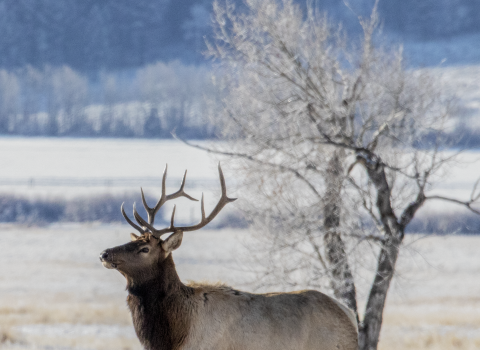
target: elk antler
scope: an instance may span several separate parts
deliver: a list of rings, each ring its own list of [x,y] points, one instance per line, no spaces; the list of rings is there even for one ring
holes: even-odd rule
[[[142,187],[141,190],[142,201],[148,216],[148,223],[153,226],[154,220],[156,214],[160,208],[166,201],[174,199],[183,196],[189,199],[195,201],[199,201],[184,192],[185,180],[186,180],[187,170],[185,171],[180,188],[177,192],[169,195],[165,195],[166,189],[166,183],[167,169],[168,165],[166,165],[163,176],[162,183],[162,194],[154,208],[151,208],[147,205],[143,191]]]
[[[138,226],[129,219],[124,210],[124,203],[122,203],[121,208],[121,212],[123,216],[129,224],[137,230],[142,234],[143,234],[149,231]]]
[[[142,234],[148,232],[148,227],[154,225],[155,216],[160,208],[164,205],[166,201],[174,199],[182,196],[194,201],[199,201],[184,192],[185,181],[186,181],[187,170],[185,171],[180,188],[177,192],[166,196],[166,181],[167,171],[168,165],[166,165],[163,175],[162,182],[162,194],[155,206],[151,208],[147,205],[145,197],[141,187],[141,195],[143,204],[148,216],[148,222],[142,219],[136,210],[135,202],[133,213],[136,220],[142,227],[138,226],[129,219],[124,210],[124,205],[122,202],[121,210],[122,214],[128,223]]]
[[[175,205],[172,213],[170,227],[159,230],[155,229],[152,224],[145,221],[138,213],[134,203],[134,215],[138,223],[150,231],[154,235],[158,237],[162,236],[164,234],[174,232],[179,230],[184,231],[192,231],[197,230],[205,226],[212,221],[215,217],[223,208],[227,204],[236,200],[236,198],[228,198],[226,192],[226,188],[224,176],[219,162],[218,168],[222,193],[221,197],[219,201],[207,218],[205,214],[204,203],[204,197],[202,192],[201,207],[201,213],[202,217],[201,222],[197,224],[192,226],[174,227]],[[128,219],[127,220],[130,224],[138,230],[138,226],[134,224]]]

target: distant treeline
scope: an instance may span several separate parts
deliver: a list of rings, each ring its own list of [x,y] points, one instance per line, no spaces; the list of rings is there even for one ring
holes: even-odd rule
[[[455,233],[464,234],[480,234],[480,221],[478,215],[467,211],[462,211],[460,212],[439,212],[426,214],[415,217],[407,228],[407,233],[424,233],[447,234]]]
[[[58,222],[85,222],[98,221],[106,223],[119,222],[123,219],[120,210],[120,205],[126,198],[132,199],[131,195],[124,195],[120,196],[106,195],[76,198],[71,200],[66,200],[57,198],[43,199],[28,199],[20,196],[12,195],[0,195],[0,222],[28,224],[44,224]]]
[[[67,66],[38,69],[31,66],[10,71],[0,69],[0,135],[94,137],[172,138],[172,130],[180,137],[191,139],[209,139],[218,137],[218,127],[212,121],[212,112],[221,105],[221,90],[213,82],[210,68],[203,66],[184,65],[178,61],[167,63],[158,62],[136,70],[119,72],[102,72],[94,79],[89,79],[86,75]],[[480,129],[469,127],[461,118],[463,114],[467,121],[477,110],[463,108],[458,111],[459,121],[455,130],[448,135],[442,135],[446,144],[455,147],[480,147]],[[425,135],[433,140],[439,135]]]
[[[104,0],[100,1],[74,0],[0,0],[0,67],[8,69],[23,67],[29,65],[40,68],[46,65],[57,66],[67,65],[83,72],[137,68],[153,62],[180,59],[191,64],[203,60],[201,52],[205,49],[204,37],[210,34],[210,16],[213,0]],[[385,29],[400,36],[420,40],[428,40],[480,31],[480,0],[406,0],[400,1],[386,0],[379,3],[379,12]],[[336,0],[315,1],[320,11],[324,11],[335,20],[343,23],[343,27],[352,33],[358,34],[360,29],[357,16],[369,16],[375,0],[350,0],[345,2]],[[237,7],[242,7],[243,0],[232,0]],[[308,0],[296,0],[301,6]]]
[[[215,129],[211,124],[205,122],[206,111],[209,105],[217,96],[207,68],[196,66],[186,66],[178,62],[172,62],[167,64],[159,63],[148,65],[138,70],[118,73],[100,73],[95,80],[89,80],[87,76],[66,66],[37,69],[31,66],[10,71],[0,69],[0,134],[36,136],[143,137],[168,138],[174,128],[180,136],[188,138],[207,138],[213,136]]]
[[[131,210],[133,202],[138,200],[138,193],[126,193],[119,195],[107,194],[83,196],[70,199],[56,198],[43,198],[29,199],[22,196],[10,194],[0,194],[0,222],[7,223],[16,223],[28,225],[42,225],[61,222],[74,222],[83,223],[90,222],[113,223],[127,223],[121,214],[120,207],[121,203],[125,202],[126,211],[133,221]],[[239,212],[227,211],[208,226],[212,229],[228,227],[237,228],[244,228],[248,226],[246,221]],[[155,219],[156,227],[169,226],[170,222],[167,223],[163,218],[161,208]],[[147,217],[146,213],[142,205],[136,206],[141,216],[145,218]],[[156,203],[158,198],[146,196],[147,203]]]
[[[120,204],[124,202],[130,216],[131,206],[134,201],[138,201],[138,193],[126,193],[119,195],[108,194],[85,196],[70,199],[54,198],[44,198],[30,199],[17,195],[10,195],[6,194],[0,195],[0,222],[7,223],[16,223],[30,225],[42,225],[61,222],[74,222],[83,223],[90,222],[113,223],[126,223],[120,212]],[[416,217],[407,228],[407,233],[449,234],[453,233],[466,234],[480,234],[480,221],[477,215],[467,212],[460,212],[450,213],[438,212]],[[245,228],[249,225],[246,219],[237,211],[226,211],[208,227],[213,228]],[[156,223],[158,227],[170,225],[163,218],[161,211],[157,216]],[[141,216],[146,217],[146,213],[140,204],[137,208]],[[147,197],[147,202],[156,203],[156,198]]]

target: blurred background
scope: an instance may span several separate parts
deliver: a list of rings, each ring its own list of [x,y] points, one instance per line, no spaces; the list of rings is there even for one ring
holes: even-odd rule
[[[149,203],[154,204],[160,194],[160,180],[166,162],[168,166],[167,192],[176,191],[187,168],[187,192],[198,199],[204,191],[208,211],[216,202],[219,191],[216,163],[222,159],[174,140],[172,133],[205,146],[218,141],[221,130],[208,114],[224,96],[213,61],[202,53],[207,49],[205,41],[212,37],[211,0],[0,0],[0,349],[140,349],[126,307],[123,277],[103,268],[96,259],[100,250],[127,242],[130,228],[124,225],[119,207],[123,201],[130,215],[133,202],[140,203],[139,188],[143,186]],[[480,219],[471,213],[453,211],[441,204],[421,213],[406,230],[411,234],[405,262],[400,262],[400,275],[394,284],[380,348],[445,349],[480,349],[479,257]],[[446,79],[446,88],[457,95],[458,112],[446,138],[455,139],[455,149],[468,148],[461,165],[438,184],[439,193],[467,197],[480,172],[478,162],[480,142],[480,2],[476,0],[385,0],[378,3],[382,40],[403,46],[407,70],[426,69]],[[243,257],[247,255],[249,223],[237,208],[227,208],[206,231],[186,238],[176,260],[182,279],[220,280],[248,288],[253,273]],[[354,38],[362,36],[358,16],[369,17],[374,0],[316,0],[312,3]],[[190,223],[200,219],[198,203],[179,200],[178,223]],[[439,236],[428,242],[413,234],[458,233],[455,237]],[[228,171],[227,182],[235,196],[236,174]],[[157,224],[167,223],[172,207],[167,205]],[[468,282],[466,288],[455,288],[455,279]],[[232,1],[240,10],[245,6],[241,0]],[[457,255],[449,256],[451,246],[456,246]],[[296,0],[305,9],[307,1]]]
[[[158,176],[166,161],[159,159],[148,163],[156,172],[146,173],[142,169],[145,165],[129,168],[128,173],[121,168],[123,161],[152,147],[167,147],[165,154],[171,154],[171,149],[184,147],[178,143],[139,140],[143,139],[172,140],[172,130],[181,138],[201,140],[217,140],[220,130],[208,115],[208,109],[222,98],[221,86],[212,79],[212,61],[202,54],[206,49],[205,41],[212,37],[211,14],[213,4],[209,1],[140,0],[134,4],[130,1],[63,1],[29,0],[15,1],[1,0],[0,5],[0,124],[2,169],[0,173],[0,222],[47,223],[59,221],[122,221],[119,213],[106,214],[105,203],[118,206],[118,199],[110,200],[116,193],[148,185],[141,178]],[[480,5],[477,1],[457,0],[448,1],[379,1],[379,9],[382,40],[403,45],[406,64],[409,69],[430,68],[448,81],[447,87],[460,98],[460,107],[455,116],[455,128],[448,130],[457,147],[480,147],[480,21]],[[327,0],[315,2],[319,10],[324,12],[354,39],[362,36],[358,16],[368,17],[374,4],[373,0],[340,1]],[[109,193],[97,209],[89,202],[90,213],[73,214],[88,202],[87,195]],[[116,166],[101,167],[110,157],[106,148],[118,150],[122,155]],[[470,219],[462,230],[480,232],[480,226]],[[70,216],[63,216],[64,203],[55,206],[61,199],[68,201]],[[74,193],[82,198],[76,204],[72,202]],[[233,1],[237,8],[242,8],[242,1]],[[92,163],[81,163],[80,158],[91,159]],[[15,209],[10,208],[12,201],[16,201]],[[306,2],[297,1],[304,8]]]

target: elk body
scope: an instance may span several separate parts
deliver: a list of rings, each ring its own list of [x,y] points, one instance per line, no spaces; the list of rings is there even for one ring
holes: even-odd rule
[[[122,205],[121,211],[126,220],[139,231],[140,235],[131,234],[132,241],[124,245],[108,249],[101,253],[100,259],[105,267],[118,270],[126,278],[128,294],[127,303],[130,309],[136,333],[144,348],[148,350],[332,350],[357,350],[357,324],[353,312],[333,299],[317,291],[304,291],[288,293],[253,294],[239,291],[223,285],[183,284],[176,271],[172,253],[182,242],[183,232],[196,230],[208,224],[226,204],[235,200],[227,197],[224,177],[219,166],[222,197],[210,215],[205,217],[203,195],[201,204],[202,220],[198,225],[183,227],[174,227],[174,207],[170,227],[158,230],[153,227],[155,215],[166,201],[182,196],[195,200],[184,192],[185,175],[179,191],[169,195],[165,195],[166,168],[163,176],[161,197],[153,209],[147,206],[142,189],[142,200],[148,215],[148,223],[138,214],[134,204],[134,216],[140,226],[132,222],[125,213]],[[167,233],[173,233],[163,241],[161,236]]]

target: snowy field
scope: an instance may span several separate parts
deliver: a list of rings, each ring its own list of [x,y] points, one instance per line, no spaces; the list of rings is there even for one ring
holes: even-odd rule
[[[118,272],[104,268],[98,260],[98,255],[103,249],[127,242],[130,228],[126,226],[90,225],[54,225],[43,228],[15,227],[3,224],[0,233],[0,335],[0,348],[6,350],[34,350],[141,349],[133,330],[125,301],[126,296],[124,279]],[[398,265],[398,276],[393,282],[385,313],[385,326],[383,330],[380,349],[480,349],[480,260],[478,256],[480,236],[451,236],[423,238],[409,235]],[[174,254],[178,272],[183,281],[194,280],[221,281],[242,289],[252,290],[246,282],[252,280],[253,275],[248,268],[249,260],[243,242],[248,242],[248,232],[243,230],[203,231],[186,234],[181,247]],[[359,294],[364,296],[366,292],[360,287]]]
[[[0,137],[0,159],[2,166],[0,173],[0,191],[5,192],[25,193],[31,195],[45,194],[56,195],[75,195],[87,192],[112,191],[151,186],[159,186],[165,165],[169,164],[168,183],[176,187],[180,182],[184,172],[188,168],[188,183],[192,182],[215,180],[217,176],[216,163],[207,153],[187,146],[178,141],[134,139],[102,139],[19,137]]]
[[[115,139],[48,138],[8,137],[0,137],[0,193],[23,195],[30,198],[69,198],[87,195],[136,193],[140,203],[140,186],[147,195],[160,196],[162,175],[166,163],[168,164],[167,193],[178,191],[184,171],[188,170],[186,186],[186,192],[198,199],[204,191],[207,211],[217,203],[220,187],[218,178],[217,159],[204,152],[190,147],[178,141],[163,140]],[[176,217],[180,220],[198,220],[200,211],[198,202],[191,202],[185,199],[179,199]],[[233,188],[233,177],[227,174],[226,179],[230,194],[234,197]],[[166,215],[170,215],[172,205],[166,203]],[[126,208],[127,212],[131,213],[131,208]]]
[[[0,137],[0,143],[2,167],[1,174],[2,179],[22,179],[51,177],[66,178],[72,177],[84,179],[89,178],[121,178],[150,177],[161,176],[166,163],[168,163],[173,176],[182,177],[185,165],[189,168],[190,176],[198,178],[216,176],[210,173],[215,165],[205,152],[189,147],[179,141],[173,140],[129,139],[121,139],[57,138],[26,137]]]
[[[168,162],[167,192],[172,193],[178,189],[185,169],[188,169],[186,191],[198,199],[205,191],[207,210],[209,205],[215,205],[219,191],[217,164],[219,158],[174,140],[47,138],[0,137],[0,193],[20,194],[32,198],[44,197],[49,198],[61,197],[66,198],[91,194],[135,192],[140,197],[139,187],[143,187],[146,193],[156,196],[160,195],[161,178],[164,167]],[[480,150],[465,152],[460,158],[460,164],[439,181],[433,194],[447,195],[459,199],[468,200],[474,183],[480,176]],[[181,210],[177,212],[179,220],[196,219],[199,212],[198,203],[180,199]],[[234,193],[235,175],[227,172],[225,176],[231,197],[242,197],[241,193]],[[447,210],[459,210],[458,206],[436,202],[429,202],[425,209],[431,208]],[[476,96],[469,96],[470,103],[474,104]],[[480,96],[476,107],[480,108]]]

